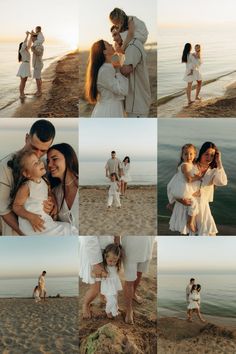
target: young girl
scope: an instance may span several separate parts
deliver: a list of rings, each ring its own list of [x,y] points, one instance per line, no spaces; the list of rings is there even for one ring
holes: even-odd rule
[[[118,8],[114,8],[112,12],[110,13],[109,17],[111,21],[117,28],[120,33],[123,40],[122,49],[125,50],[128,44],[133,38],[137,38],[139,40],[144,44],[147,40],[148,35],[148,31],[144,22],[134,16],[127,16],[125,12],[122,10]],[[126,38],[123,38],[122,33],[126,32],[124,31],[128,31]]]
[[[110,209],[114,200],[115,205],[119,208],[121,208],[120,197],[120,185],[119,180],[116,173],[111,173],[110,178],[111,181],[108,193],[108,202],[107,206],[109,210]]]
[[[196,166],[195,167],[196,160],[197,150],[195,146],[191,144],[185,144],[181,150],[181,157],[177,172],[170,181],[167,186],[168,199],[170,204],[179,199],[191,199],[191,205],[187,207],[187,211],[188,215],[187,224],[188,229],[192,231],[196,233],[195,218],[198,213],[198,203],[195,197],[193,197],[197,195],[195,194],[199,189],[199,183],[193,183],[199,181],[201,177]],[[182,227],[176,227],[176,220],[172,220],[171,216],[170,225],[170,229],[173,231],[177,231],[182,232]],[[175,225],[174,230],[172,228],[172,223]]]
[[[19,225],[20,230],[26,235],[66,236],[73,235],[78,235],[78,230],[70,224],[65,222],[55,222],[50,215],[46,214],[43,209],[43,202],[48,199],[49,191],[49,186],[47,180],[43,177],[46,173],[45,167],[43,162],[39,160],[35,153],[31,150],[19,151],[13,158],[13,159],[8,162],[8,166],[13,169],[14,189],[11,191],[12,205],[13,210],[18,217]]]
[[[103,252],[103,263],[104,267],[108,274],[106,278],[101,278],[101,294],[105,296],[106,302],[106,308],[105,310],[108,318],[112,318],[117,316],[119,314],[118,307],[117,299],[118,291],[123,289],[121,283],[118,273],[120,269],[123,255],[122,248],[121,246],[113,243],[107,246]]]
[[[37,39],[34,43],[33,46],[35,46],[39,44],[43,44],[45,40],[45,38],[42,32],[41,27],[42,26],[36,26],[35,31],[35,33],[32,29],[31,34],[32,35],[37,35]]]
[[[40,294],[40,289],[38,285],[36,286],[35,287],[33,291],[33,295],[32,295],[34,298],[36,303],[40,301],[41,301]]]

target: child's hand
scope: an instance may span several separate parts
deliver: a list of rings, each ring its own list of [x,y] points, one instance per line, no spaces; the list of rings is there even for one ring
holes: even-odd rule
[[[28,220],[29,220],[30,223],[34,231],[37,232],[37,231],[41,232],[45,229],[44,224],[45,223],[41,216],[37,214],[31,213],[31,214]]]

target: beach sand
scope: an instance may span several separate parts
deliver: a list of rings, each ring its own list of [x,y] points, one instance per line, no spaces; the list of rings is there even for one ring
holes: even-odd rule
[[[119,209],[113,205],[109,210],[107,209],[108,187],[98,186],[88,187],[80,187],[79,198],[80,205],[79,208],[79,218],[80,224],[79,231],[80,235],[112,235],[116,234],[129,235],[157,235],[157,214],[156,212],[157,198],[156,186],[129,186],[125,198],[121,198],[121,208]]]
[[[25,298],[0,298],[0,321],[1,325],[0,332],[0,352],[4,354],[17,353],[26,353],[35,354],[41,353],[45,354],[54,353],[78,353],[78,297],[67,297],[63,298],[47,298],[47,302],[35,303],[33,299]]]
[[[147,61],[151,91],[152,102],[150,108],[149,117],[157,117],[157,50],[151,49],[146,51],[147,53]],[[84,95],[85,80],[85,76],[87,64],[89,53],[88,51],[84,51],[80,53],[80,67],[79,94],[80,99],[79,102],[79,117],[90,117],[94,106],[86,102]]]
[[[43,82],[42,89],[42,97],[36,97],[31,94],[28,95],[23,103],[18,102],[15,111],[12,116],[17,117],[78,117],[78,110],[79,94],[78,90],[79,82],[79,52],[75,51],[66,55],[64,57],[53,63],[43,72],[42,77]]]
[[[211,354],[236,354],[236,329],[232,327],[225,327],[213,324],[214,323],[202,323],[196,319],[190,323],[185,320],[179,319],[175,317],[169,317],[165,318],[161,318],[158,322],[158,354]]]
[[[157,291],[157,285],[156,266],[157,262],[156,253],[156,247],[154,246],[153,258],[150,264],[149,272],[143,276],[138,293],[144,299],[143,304],[139,305],[134,302],[134,325],[129,325],[124,322],[124,311],[125,307],[122,292],[120,292],[118,300],[119,306],[122,314],[115,319],[109,320],[106,316],[104,309],[104,304],[101,304],[97,298],[92,306],[93,316],[92,320],[85,320],[80,317],[79,326],[80,350],[80,354],[90,353],[103,354],[118,354],[122,353],[137,354],[157,354],[156,319],[157,299],[156,295]],[[81,309],[84,295],[89,286],[81,282],[80,283],[79,310],[81,315]],[[85,351],[92,346],[95,351]],[[121,270],[121,279],[123,279],[123,275]]]

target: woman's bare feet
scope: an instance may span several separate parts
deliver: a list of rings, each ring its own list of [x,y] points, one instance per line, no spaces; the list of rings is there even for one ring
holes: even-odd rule
[[[188,102],[188,106],[194,103],[195,102],[191,100],[191,101]]]
[[[87,305],[84,304],[82,308],[82,310],[83,316],[82,314],[83,319],[91,319],[92,315],[92,311],[91,313],[90,307],[91,306]]]
[[[133,299],[136,303],[141,304],[143,303],[143,299],[139,296],[136,294],[134,294]]]
[[[125,318],[125,323],[130,324],[134,324],[133,315],[133,311],[131,310],[127,311],[129,310],[127,310]]]

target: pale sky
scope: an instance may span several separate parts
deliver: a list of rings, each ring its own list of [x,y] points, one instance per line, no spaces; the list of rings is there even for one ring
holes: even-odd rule
[[[198,1],[180,0],[176,1],[170,0],[158,0],[157,10],[158,16],[158,25],[167,25],[172,26],[176,25],[182,26],[198,24],[211,24],[218,23],[224,25],[232,23],[235,23],[236,17],[236,4],[235,0],[196,0]]]
[[[224,271],[228,271],[236,273],[236,259],[235,255],[236,243],[236,237],[229,236],[219,237],[221,236],[213,237],[201,237],[191,236],[187,237],[175,236],[163,236],[158,238],[158,271],[163,272],[192,272],[196,273],[203,272],[207,273],[207,271],[214,272],[223,273]]]
[[[22,0],[18,1],[14,0],[1,0],[0,5],[0,39],[9,38],[21,40],[24,39],[26,29],[27,30],[31,30],[35,28],[35,26],[40,25],[47,41],[53,40],[62,41],[68,44],[73,49],[77,47],[78,43],[78,0],[42,0],[38,1],[26,0]]]
[[[79,161],[96,160],[102,159],[110,157],[110,151],[115,150],[119,156],[124,155],[132,155],[134,160],[156,160],[157,152],[157,119],[137,118],[128,119],[114,118],[109,119],[105,118],[98,118],[94,119],[80,118],[79,125]]]
[[[78,237],[69,236],[65,237],[49,237],[45,236],[41,237],[4,237],[0,237],[0,278],[11,277],[24,277],[39,276],[43,269],[47,271],[48,276],[78,276]]]
[[[156,0],[135,1],[119,0],[102,0],[98,1],[90,0],[81,0],[79,3],[79,49],[88,49],[96,40],[101,39],[107,40],[108,42],[112,43],[112,38],[110,32],[111,23],[109,17],[110,12],[116,7],[121,8],[129,16],[135,16],[144,21],[149,32],[149,36],[147,42],[157,42],[157,37],[156,33],[157,29],[157,11]]]

